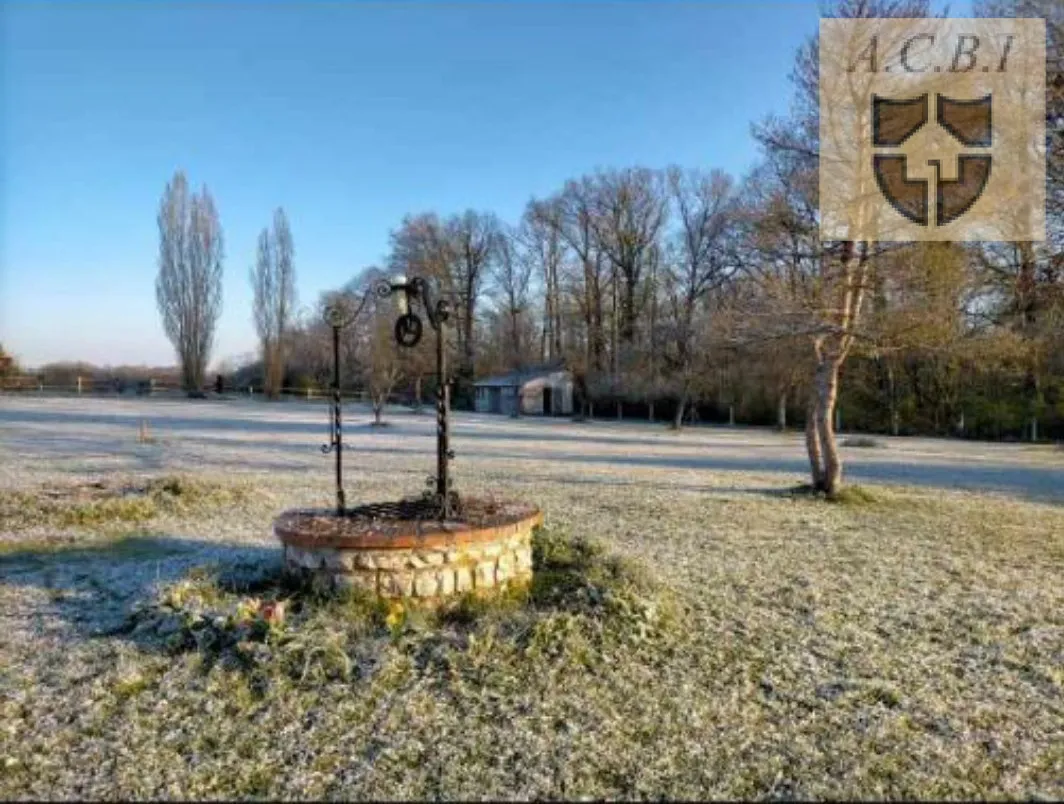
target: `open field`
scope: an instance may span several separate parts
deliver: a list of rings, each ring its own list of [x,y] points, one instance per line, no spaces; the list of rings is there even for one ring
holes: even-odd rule
[[[279,556],[269,522],[281,508],[332,502],[331,458],[317,451],[328,435],[324,405],[0,398],[0,797],[354,797],[358,798],[703,797],[1064,797],[1064,453],[1060,449],[885,438],[881,449],[845,448],[848,477],[869,493],[837,505],[785,493],[805,477],[800,437],[755,430],[708,428],[676,434],[646,425],[455,416],[456,483],[459,491],[525,497],[543,506],[547,524],[538,551],[543,582],[526,608],[490,607],[444,623],[374,611],[364,604],[309,604],[256,636],[235,626],[252,601],[281,594],[271,574]],[[389,428],[371,429],[366,410],[347,412],[347,493],[351,504],[419,492],[433,467],[432,416],[394,412]],[[136,440],[141,419],[150,422],[150,443]],[[225,581],[235,568],[259,584]],[[581,551],[585,539],[599,541],[605,552]]]
[[[59,462],[71,474],[117,471],[197,470],[209,468],[222,472],[315,471],[326,477],[328,469],[315,445],[327,440],[328,409],[323,401],[267,404],[236,399],[228,402],[0,397],[0,432],[5,448],[23,456],[15,471],[22,478],[41,458],[46,475]],[[456,414],[453,426],[459,458],[457,469],[472,478],[506,475],[517,482],[532,483],[548,460],[550,481],[608,483],[638,477],[641,485],[667,476],[670,488],[680,481],[695,489],[728,485],[740,475],[758,475],[773,488],[805,480],[807,469],[800,432],[783,435],[755,428],[697,427],[674,435],[666,427],[602,419],[584,425],[565,420],[510,419],[491,415]],[[857,483],[880,483],[1001,492],[1030,499],[1064,501],[1064,451],[1061,447],[876,436],[884,449],[843,448],[848,478]],[[420,417],[401,410],[390,415],[391,427],[376,432],[366,426],[370,418],[365,408],[349,407],[346,437],[353,450],[355,494],[362,470],[374,472],[404,464],[419,474],[432,470],[434,422],[430,406]],[[146,418],[157,444],[136,445],[137,426]],[[523,467],[519,473],[506,471],[517,463]]]

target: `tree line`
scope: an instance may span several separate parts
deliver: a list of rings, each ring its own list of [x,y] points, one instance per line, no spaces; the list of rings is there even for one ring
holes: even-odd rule
[[[380,273],[433,276],[456,302],[457,401],[469,404],[471,382],[478,376],[561,360],[573,373],[583,414],[668,417],[677,428],[692,416],[763,423],[797,418],[805,428],[813,483],[831,491],[842,477],[835,433],[838,424],[876,432],[1032,439],[1064,437],[1064,80],[1061,70],[1064,7],[1049,0],[1010,0],[979,5],[983,16],[1039,16],[1047,21],[1047,242],[881,244],[819,241],[818,214],[817,42],[811,38],[796,54],[791,111],[752,127],[763,157],[751,174],[737,179],[715,169],[678,167],[602,169],[567,181],[551,196],[531,199],[518,220],[506,223],[489,211],[469,211],[443,218],[432,211],[409,215],[392,231],[387,259],[343,289],[356,296]],[[324,380],[320,325],[311,320],[297,328],[290,370],[294,384]],[[924,0],[842,0],[833,11],[838,16],[920,18],[931,14]],[[389,386],[402,380],[418,387],[428,368],[396,356]],[[351,334],[351,377],[375,342],[368,326]]]
[[[842,482],[835,432],[839,424],[872,432],[1031,439],[1064,437],[1064,79],[1061,68],[1064,7],[1053,0],[993,0],[977,7],[983,16],[1040,16],[1047,21],[1047,240],[1043,243],[824,243],[818,238],[817,43],[812,36],[795,56],[791,110],[752,126],[762,157],[750,174],[738,178],[710,167],[601,168],[567,181],[547,197],[530,199],[518,220],[506,221],[490,211],[469,210],[446,216],[429,210],[405,216],[391,232],[386,257],[306,308],[296,309],[294,241],[282,209],[260,236],[250,279],[254,293],[253,320],[261,342],[260,359],[237,373],[275,395],[284,387],[326,387],[331,380],[331,337],[320,310],[337,295],[362,310],[341,340],[344,377],[369,393],[377,410],[397,391],[417,403],[435,383],[431,349],[399,350],[392,337],[393,309],[369,291],[380,278],[422,275],[434,281],[453,303],[451,351],[456,407],[472,407],[472,384],[479,376],[561,363],[573,373],[581,416],[622,415],[666,419],[677,429],[693,419],[804,426],[813,485],[833,494]],[[206,188],[191,196],[183,173],[168,183],[159,212],[160,246],[157,298],[165,329],[177,352],[187,388],[202,387],[221,300],[222,236],[216,208]],[[832,11],[835,16],[922,18],[931,14],[927,0],[840,0]]]

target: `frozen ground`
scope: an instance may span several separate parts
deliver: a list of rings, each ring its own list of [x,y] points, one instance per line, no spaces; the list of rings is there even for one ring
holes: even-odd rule
[[[6,460],[2,482],[12,485],[37,474],[178,470],[287,473],[292,476],[320,471],[323,484],[329,481],[329,460],[317,448],[327,437],[327,409],[323,403],[292,402],[273,405],[239,400],[222,402],[49,398],[0,398],[0,446],[12,459]],[[674,434],[662,426],[601,420],[584,425],[567,420],[512,419],[488,415],[454,414],[455,476],[490,478],[501,475],[513,483],[546,481],[589,485],[614,484],[719,487],[731,476],[738,488],[756,474],[761,482],[781,486],[804,480],[806,467],[801,434],[780,435],[764,429],[701,427]],[[1053,448],[916,438],[879,438],[885,449],[843,448],[847,477],[855,483],[877,483],[998,492],[1041,501],[1064,501],[1064,451]],[[429,473],[434,463],[434,421],[431,411],[417,416],[403,409],[388,412],[388,429],[369,428],[370,414],[364,407],[347,406],[344,437],[353,494],[358,495],[358,478],[377,469]],[[156,444],[138,445],[135,434],[141,421],[147,420]]]
[[[678,599],[681,615],[669,630],[643,640],[644,609],[631,608],[620,622],[565,610],[535,611],[510,626],[475,625],[475,638],[446,630],[375,640],[343,616],[323,616],[314,628],[294,625],[286,643],[251,675],[203,662],[204,652],[170,653],[124,626],[161,588],[188,597],[188,573],[199,566],[277,563],[271,519],[285,507],[332,503],[332,462],[318,448],[328,437],[324,404],[0,398],[0,799],[169,798],[517,799],[576,798],[962,799],[1064,797],[1064,456],[1060,449],[890,438],[881,449],[844,449],[849,479],[871,489],[872,499],[837,505],[780,493],[806,478],[801,439],[760,430],[707,428],[676,433],[642,424],[454,416],[455,481],[459,491],[519,497],[543,506],[549,533],[595,538],[654,573],[660,590]],[[347,409],[347,498],[353,503],[418,493],[434,465],[433,416],[389,411],[387,428],[370,428],[368,410]],[[197,507],[166,504],[147,519],[72,526],[57,519],[55,506],[84,492],[86,482],[122,483],[175,474],[203,480],[209,499]],[[313,676],[327,662],[357,668],[369,652],[371,669],[338,678]],[[136,442],[140,421],[147,420],[153,443]]]

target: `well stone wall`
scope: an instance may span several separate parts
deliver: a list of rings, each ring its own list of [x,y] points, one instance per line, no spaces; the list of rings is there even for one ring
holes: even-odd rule
[[[406,530],[389,527],[386,532],[360,531],[355,535],[345,534],[342,525],[315,535],[306,512],[291,512],[280,517],[275,524],[275,532],[283,545],[286,568],[303,578],[339,590],[358,589],[387,598],[417,598],[426,602],[439,601],[464,593],[503,589],[529,582],[532,576],[532,532],[542,521],[542,515],[535,509],[522,509],[520,515],[502,524],[479,528],[460,524],[410,523]]]

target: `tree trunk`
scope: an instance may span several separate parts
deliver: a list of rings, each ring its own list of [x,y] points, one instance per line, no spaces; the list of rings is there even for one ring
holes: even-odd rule
[[[1032,442],[1037,442],[1039,437],[1038,420],[1039,410],[1042,400],[1041,386],[1038,375],[1032,372],[1033,376],[1032,388],[1033,392],[1032,409],[1030,424],[1030,434]]]
[[[810,464],[811,484],[815,490],[823,490],[823,471],[820,436],[819,431],[819,399],[815,389],[810,390],[806,413],[806,446]]]
[[[540,355],[541,362],[554,359],[555,355],[549,351],[553,346],[553,335],[552,331],[554,317],[553,308],[553,296],[549,272],[548,270],[547,285],[545,295],[545,307],[543,323],[541,332]]]
[[[606,336],[600,315],[598,315],[593,332],[593,347],[592,351],[593,369],[601,375],[605,373],[606,369]]]
[[[611,340],[611,386],[614,393],[616,393],[618,388],[619,372],[619,338],[618,315],[618,303],[617,284],[615,279],[612,283],[612,297],[611,330],[610,334]]]
[[[845,282],[842,294],[838,326],[845,333],[837,338],[817,337],[813,342],[815,361],[814,381],[812,390],[813,430],[807,429],[807,440],[814,483],[829,496],[834,496],[842,489],[842,463],[838,451],[833,421],[838,395],[840,369],[852,344],[853,336],[849,333],[856,325],[860,315],[868,269],[868,243],[861,243],[855,259],[855,243],[846,241],[841,259]]]
[[[415,379],[415,411],[419,413],[421,412],[423,407],[422,396],[422,378],[419,374]]]
[[[269,398],[274,400],[278,398],[283,384],[280,347],[275,343],[271,349],[269,356],[268,376]]]
[[[900,417],[897,405],[896,394],[896,385],[893,367],[888,365],[887,371],[888,387],[888,399],[890,411],[891,432],[893,436],[898,436],[900,432]]]
[[[585,324],[584,357],[584,364],[585,382],[592,372],[593,362],[592,327],[593,327],[591,314],[588,312],[585,317]]]
[[[512,360],[512,368],[516,370],[521,369],[521,353],[520,332],[516,308],[512,308],[510,316],[511,320]]]
[[[558,360],[562,355],[562,315],[557,273],[557,266],[553,264],[551,268],[552,286],[552,311],[553,317],[551,327],[551,360]]]
[[[822,458],[821,486],[823,491],[831,497],[840,490],[842,481],[842,462],[838,451],[833,418],[837,401],[840,362],[836,360],[824,360],[817,368],[815,383],[815,391],[817,398],[817,428]]]
[[[778,395],[777,410],[777,429],[782,432],[787,429],[787,399],[788,395],[785,389]]]

